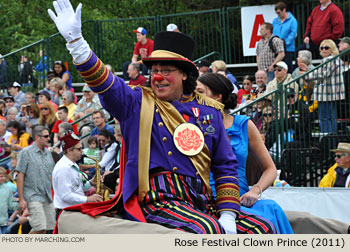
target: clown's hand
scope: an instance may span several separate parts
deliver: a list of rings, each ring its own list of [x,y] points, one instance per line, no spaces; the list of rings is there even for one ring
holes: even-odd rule
[[[219,222],[224,229],[227,235],[228,234],[236,234],[237,232],[236,223],[235,221],[236,217],[236,213],[229,211],[221,211],[220,214]]]
[[[68,43],[80,38],[82,38],[81,25],[81,11],[82,5],[80,2],[75,13],[72,6],[69,0],[58,0],[53,2],[54,9],[57,15],[50,9],[47,10],[51,18],[55,23],[57,28],[62,36],[65,38]]]

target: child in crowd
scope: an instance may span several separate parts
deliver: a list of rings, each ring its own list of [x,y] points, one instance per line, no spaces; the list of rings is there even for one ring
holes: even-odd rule
[[[13,152],[15,151],[11,152],[10,156],[10,160],[12,169],[11,171],[11,175],[14,181],[16,180],[17,172],[15,171],[17,164],[17,160],[19,152]]]
[[[0,217],[0,234],[4,234],[6,231],[8,225],[10,224],[8,220],[9,218],[9,210],[14,211],[18,209],[18,203],[13,201],[13,195],[12,193],[6,184],[6,183],[8,179],[8,175],[6,169],[2,167],[0,167]]]
[[[88,147],[83,149],[83,154],[84,154],[95,159],[100,160],[99,154],[100,152],[98,145],[98,140],[96,136],[90,136],[88,139]],[[94,175],[96,171],[96,162],[90,158],[84,157],[83,161],[83,165],[79,166],[88,174],[88,176],[92,178]]]
[[[14,197],[17,192],[17,187],[16,183],[13,179],[12,175],[11,174],[7,174],[8,178],[7,176],[7,182],[5,183],[8,187],[13,195],[14,195]],[[13,172],[12,170],[11,172]]]

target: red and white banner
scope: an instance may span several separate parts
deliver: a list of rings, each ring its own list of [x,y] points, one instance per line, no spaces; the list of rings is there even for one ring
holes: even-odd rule
[[[265,5],[261,6],[241,7],[241,23],[242,31],[243,53],[244,56],[256,56],[256,47],[258,42],[261,38],[260,33],[260,27],[262,23],[267,22],[272,23],[273,19],[277,17],[274,9],[275,5]]]

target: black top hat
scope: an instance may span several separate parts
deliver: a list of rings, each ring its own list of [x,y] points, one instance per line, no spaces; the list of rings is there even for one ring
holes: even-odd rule
[[[166,62],[170,64],[173,64],[188,73],[191,73],[197,78],[199,74],[195,64],[191,61],[194,48],[195,44],[193,39],[189,36],[183,33],[173,32],[160,32],[156,34],[154,42],[154,50],[149,58],[142,58],[143,63],[149,68],[156,62]]]

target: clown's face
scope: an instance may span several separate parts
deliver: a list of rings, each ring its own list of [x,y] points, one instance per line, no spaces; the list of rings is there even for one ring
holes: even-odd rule
[[[159,99],[162,100],[171,102],[176,100],[180,100],[183,94],[183,81],[187,79],[187,74],[183,72],[179,69],[172,65],[166,65],[156,64],[152,65],[151,72],[151,86],[154,92]],[[163,78],[155,78],[155,74],[160,74]]]

